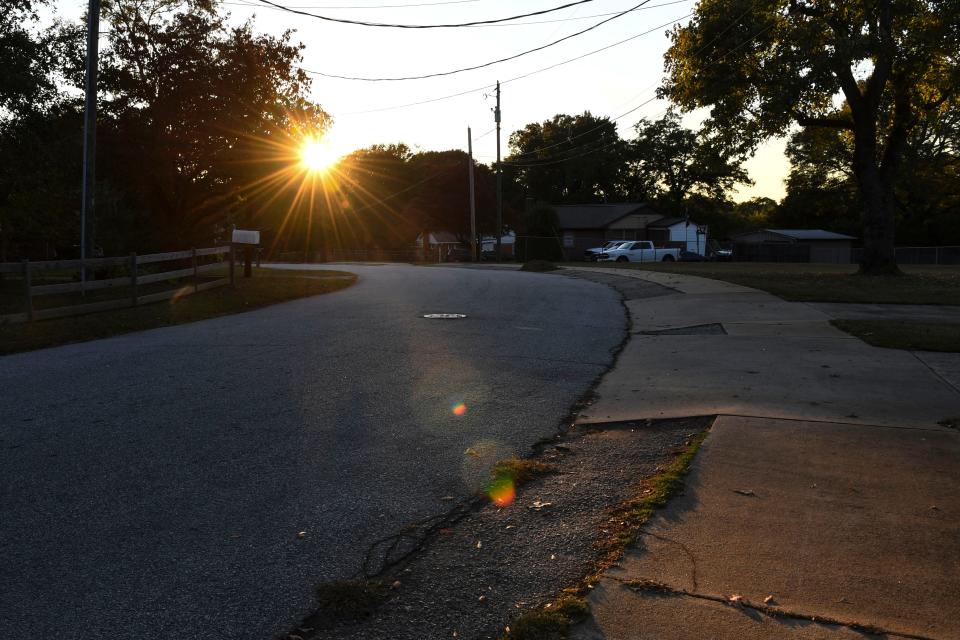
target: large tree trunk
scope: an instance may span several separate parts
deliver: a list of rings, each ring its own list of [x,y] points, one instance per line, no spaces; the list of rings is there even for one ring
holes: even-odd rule
[[[892,182],[884,181],[876,167],[867,167],[856,173],[863,204],[861,218],[863,230],[863,249],[860,261],[860,273],[867,275],[886,275],[899,273],[895,250],[895,206]]]
[[[900,273],[896,263],[895,244],[895,215],[893,181],[879,165],[877,153],[876,126],[873,118],[856,123],[854,129],[854,150],[853,167],[863,204],[861,216],[863,231],[863,248],[859,272],[865,275],[887,275]]]

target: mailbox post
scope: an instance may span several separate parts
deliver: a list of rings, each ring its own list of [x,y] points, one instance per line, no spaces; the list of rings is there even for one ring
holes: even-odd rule
[[[252,277],[252,266],[254,249],[258,247],[260,243],[260,232],[255,230],[246,230],[234,229],[232,233],[232,246],[243,248],[243,256],[244,268],[243,277],[248,278]]]

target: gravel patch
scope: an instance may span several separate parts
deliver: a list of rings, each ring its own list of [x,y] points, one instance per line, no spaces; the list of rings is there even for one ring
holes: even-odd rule
[[[436,519],[412,527],[393,538],[395,545],[379,545],[372,551],[378,563],[408,555],[375,578],[377,589],[384,589],[383,599],[363,621],[343,621],[336,611],[321,610],[290,631],[290,638],[351,640],[449,638],[499,638],[518,616],[556,599],[565,588],[577,587],[595,568],[602,555],[597,544],[611,534],[611,515],[617,506],[637,494],[641,481],[662,471],[697,434],[709,426],[713,418],[688,418],[653,422],[629,422],[572,431],[540,445],[536,460],[549,464],[554,469],[518,489],[514,502],[502,507],[480,498],[453,506],[448,520]]]
[[[561,271],[564,276],[581,279],[609,286],[618,291],[626,301],[677,294],[677,290],[638,278],[627,276],[623,276],[601,272],[586,271],[569,269],[565,269]]]

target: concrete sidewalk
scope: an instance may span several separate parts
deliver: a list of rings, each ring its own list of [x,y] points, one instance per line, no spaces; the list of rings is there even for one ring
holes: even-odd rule
[[[938,426],[938,421],[960,414],[960,355],[926,354],[874,348],[831,327],[827,310],[784,301],[769,294],[708,279],[639,271],[609,270],[672,287],[678,294],[627,303],[633,318],[633,338],[598,388],[599,399],[578,420],[587,424],[631,419],[714,414],[720,415],[693,466],[684,492],[649,524],[641,542],[597,586],[590,597],[594,617],[572,636],[581,640],[715,638],[862,638],[866,628],[882,631],[890,637],[960,638],[960,433]]]

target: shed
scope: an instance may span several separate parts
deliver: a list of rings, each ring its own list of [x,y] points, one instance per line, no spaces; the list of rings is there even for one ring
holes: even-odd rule
[[[852,244],[857,238],[847,235],[819,229],[763,229],[734,236],[734,260],[765,262],[801,262],[851,264],[852,259]]]
[[[679,246],[687,251],[694,252],[700,255],[706,255],[707,236],[708,228],[704,225],[699,225],[688,218],[680,217],[665,217],[650,223],[647,227],[648,239],[654,242],[655,246]]]

